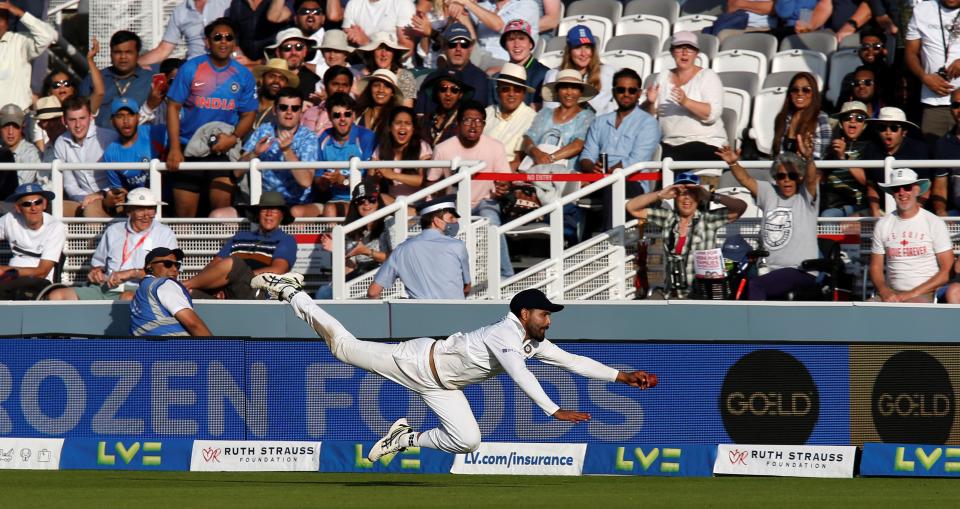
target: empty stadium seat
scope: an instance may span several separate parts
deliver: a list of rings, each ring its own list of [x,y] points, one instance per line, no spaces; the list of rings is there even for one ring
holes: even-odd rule
[[[760,88],[760,82],[757,75],[752,73],[746,72],[731,71],[727,72],[717,73],[724,87],[734,88],[747,92],[750,97],[754,96]]]
[[[834,53],[830,58],[830,66],[828,84],[825,96],[832,103],[837,104],[843,85],[842,81],[847,74],[852,72],[862,63],[856,49],[842,49]]]
[[[776,54],[770,64],[770,72],[774,73],[791,71],[796,73],[805,71],[811,73],[816,76],[818,81],[820,90],[823,91],[823,83],[828,71],[827,56],[823,53],[818,51],[795,49],[790,50],[781,51]]]
[[[538,58],[538,61],[549,69],[559,69],[562,62],[562,58],[563,56],[562,52],[552,52],[548,53],[545,53]]]
[[[719,42],[716,36],[709,34],[705,34],[701,32],[695,32],[700,48],[700,52],[705,54],[711,62],[717,55],[719,46]],[[664,41],[662,51],[669,51],[670,47],[670,39]]]
[[[716,20],[716,16],[696,14],[695,15],[681,16],[673,25],[673,33],[684,31],[698,32],[705,28],[713,25]]]
[[[657,37],[657,48],[659,48],[663,42],[668,39],[671,33],[671,23],[665,18],[657,16],[641,14],[641,15],[622,16],[616,24],[615,29],[616,35],[640,34],[647,34]]]
[[[723,51],[739,49],[752,51],[760,53],[765,56],[767,62],[771,61],[777,50],[778,42],[776,38],[772,35],[764,33],[746,33],[725,38],[721,43],[719,49]]]
[[[748,189],[744,187],[734,186],[729,187],[721,187],[715,190],[715,194],[720,194],[732,197],[743,201],[748,205],[741,218],[758,218],[762,217],[762,210],[757,207],[756,202]],[[730,173],[725,173],[721,178],[721,183],[729,177],[726,176]],[[710,208],[720,208],[720,205],[714,204]],[[731,174],[729,178],[733,179]]]
[[[859,49],[860,45],[860,34],[856,33],[844,37],[840,42],[837,49]]]
[[[657,16],[664,18],[671,24],[675,22],[679,16],[680,9],[678,2],[659,0],[631,0],[623,7],[622,16],[629,16],[643,14]]]
[[[822,53],[827,57],[837,49],[837,42],[835,33],[831,31],[819,31],[813,32],[789,35],[782,40],[779,47],[779,51],[784,51],[798,49],[816,51]]]
[[[745,90],[734,88],[724,87],[724,95],[723,104],[725,109],[733,109],[737,114],[737,125],[733,126],[737,139],[741,138],[744,132],[749,126],[751,107],[752,95]]]
[[[761,85],[761,89],[776,88],[784,88],[788,87],[793,77],[796,73],[792,71],[787,72],[771,73],[766,76]]]
[[[620,18],[623,8],[623,4],[618,0],[576,0],[567,6],[564,17],[575,17],[584,15],[604,17],[615,23]]]
[[[782,108],[787,94],[787,87],[779,87],[777,88],[765,88],[756,95],[753,105],[749,135],[755,142],[759,151],[765,154],[771,154],[774,134],[774,121],[776,116]]]
[[[757,78],[758,82],[763,82],[767,74],[768,61],[765,55],[757,51],[742,49],[721,50],[712,61],[711,65],[713,70],[718,73],[737,72],[754,74]]]
[[[556,37],[551,39],[546,43],[542,52],[537,58],[542,64],[551,69],[558,68],[562,60],[563,52],[566,46],[566,39],[562,37]]]
[[[725,128],[729,145],[735,150],[739,147],[739,137],[737,127],[739,124],[739,117],[738,112],[730,108],[724,108],[721,118]]]
[[[723,11],[724,0],[687,0],[682,3],[680,10],[682,15],[702,15],[719,16]]]
[[[643,85],[644,91],[657,83],[659,72],[651,72],[643,81]]]
[[[596,45],[598,50],[604,47],[606,43],[613,35],[613,20],[605,17],[590,15],[582,15],[573,17],[569,16],[562,18],[558,27],[558,38],[562,38],[569,32],[571,28],[577,25],[585,25],[589,27],[597,41]]]
[[[676,64],[674,59],[670,52],[669,51],[660,53],[655,59],[652,71],[655,72],[659,72],[664,69],[673,69]],[[703,53],[698,53],[696,61],[695,60],[696,65],[702,68],[709,68],[709,58]]]
[[[604,49],[604,51],[626,50],[637,51],[644,53],[652,57],[660,53],[660,46],[657,37],[649,34],[627,34],[625,35],[617,35],[610,39]]]
[[[652,57],[646,53],[634,50],[619,49],[605,52],[600,56],[603,63],[611,66],[617,69],[630,68],[634,70],[640,75],[641,79],[650,74],[652,66]]]

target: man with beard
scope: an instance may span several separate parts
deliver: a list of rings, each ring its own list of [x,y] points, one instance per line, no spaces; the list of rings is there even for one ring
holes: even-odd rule
[[[443,35],[445,47],[444,54],[446,61],[445,66],[436,70],[426,78],[417,95],[415,110],[418,115],[428,115],[436,109],[437,105],[433,99],[435,95],[434,86],[440,85],[438,80],[452,73],[457,74],[457,81],[466,84],[473,92],[472,98],[480,102],[485,107],[493,102],[493,92],[490,81],[486,73],[470,61],[470,57],[474,43],[473,38],[468,28],[459,22],[453,22],[444,30]]]
[[[289,70],[286,61],[281,58],[271,58],[266,65],[257,66],[254,70],[253,75],[260,83],[258,94],[258,107],[253,126],[254,130],[265,124],[270,124],[276,122],[274,103],[281,89],[288,87],[298,88],[299,78]]]
[[[230,206],[235,188],[230,170],[223,170],[191,172],[179,171],[180,162],[184,161],[183,149],[202,125],[218,120],[234,127],[232,133],[222,132],[215,135],[215,141],[202,140],[209,145],[209,155],[191,160],[216,162],[230,160],[226,153],[250,133],[257,108],[256,85],[252,73],[230,57],[236,47],[237,32],[228,18],[218,18],[204,28],[210,54],[190,59],[183,65],[167,95],[167,122],[169,137],[169,146],[166,167],[177,173],[171,174],[175,209],[177,217],[196,217],[199,206],[199,192],[207,190],[211,209]]]
[[[930,180],[919,177],[912,169],[895,169],[889,182],[880,184],[884,191],[893,195],[896,202],[896,210],[887,214],[876,223],[873,235],[869,273],[881,302],[932,302],[934,291],[947,282],[953,262],[952,244],[946,224],[942,219],[922,208],[918,199],[930,187]]]
[[[558,420],[573,423],[589,422],[591,415],[586,412],[563,409],[552,400],[526,365],[527,359],[536,359],[584,377],[646,389],[657,385],[657,376],[641,371],[623,372],[589,358],[569,353],[544,337],[551,324],[551,314],[562,310],[563,306],[550,302],[540,290],[528,289],[517,293],[510,302],[510,312],[500,321],[469,332],[458,332],[443,340],[420,338],[395,344],[359,340],[301,290],[303,275],[290,273],[282,276],[268,275],[259,276],[252,281],[253,287],[267,290],[274,297],[290,303],[296,315],[310,325],[324,339],[334,357],[343,362],[380,375],[417,393],[439,418],[441,426],[424,432],[415,432],[403,417],[394,423],[386,436],[374,444],[367,457],[372,462],[387,454],[397,453],[409,447],[426,447],[454,453],[474,452],[480,445],[481,431],[463,392],[464,388],[505,372],[530,399],[547,414]]]
[[[325,32],[324,25],[326,21],[336,22],[342,19],[342,6],[339,0],[326,0],[327,13],[325,13],[324,4],[319,0],[297,0],[294,5],[294,22],[296,27],[301,30],[302,34],[314,42],[316,47],[322,44]],[[306,63],[312,71],[321,76],[325,70],[322,53],[318,52]]]
[[[108,145],[103,155],[103,162],[148,162],[153,159],[162,159],[166,140],[166,125],[140,125],[139,105],[130,98],[119,98],[114,100],[111,106],[111,115],[112,123],[118,134],[119,138]],[[108,192],[117,196],[117,203],[123,203],[123,198],[129,190],[136,188],[149,188],[149,170],[130,169],[128,170],[107,170],[107,177],[109,184]],[[140,267],[142,263],[138,263],[135,267]]]
[[[299,28],[288,28],[277,34],[276,42],[273,46],[268,46],[265,52],[266,56],[271,59],[277,58],[285,60],[288,70],[298,78],[299,85],[287,84],[290,86],[299,89],[302,97],[309,98],[315,91],[321,78],[306,66],[307,61],[313,59],[318,52],[316,51],[317,42],[305,36]]]
[[[111,65],[101,71],[105,85],[104,96],[102,104],[107,105],[112,103],[117,97],[127,97],[132,99],[138,104],[144,104],[151,90],[152,72],[138,67],[138,58],[142,43],[138,35],[130,31],[122,30],[113,34],[110,41],[110,51]],[[96,125],[101,128],[111,129],[111,116],[107,108],[100,108],[96,120]],[[88,75],[81,84],[79,94],[85,97],[89,97],[92,91],[92,78]]]

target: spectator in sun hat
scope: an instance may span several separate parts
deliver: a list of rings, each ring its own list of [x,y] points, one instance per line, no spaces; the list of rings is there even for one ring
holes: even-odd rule
[[[821,203],[820,217],[845,217],[869,213],[869,208],[866,203],[866,177],[863,171],[852,171],[848,168],[822,168]],[[863,151],[868,144],[866,133],[866,121],[868,117],[866,105],[858,101],[848,101],[841,106],[840,112],[832,116],[839,122],[835,129],[830,148],[826,153],[826,160],[858,160],[862,158]]]
[[[454,197],[447,196],[424,202],[418,210],[422,232],[398,245],[380,268],[373,283],[368,287],[367,296],[373,299],[379,298],[385,289],[392,289],[397,278],[402,281],[409,297],[415,299],[465,299],[471,288],[469,257],[464,242],[456,238],[459,226]]]
[[[509,62],[504,64],[500,72],[495,79],[498,101],[496,105],[487,106],[486,111],[487,120],[484,133],[502,143],[512,169],[516,171],[523,157],[521,150],[521,145],[523,138],[537,114],[535,110],[523,102],[525,95],[533,90],[527,85],[526,72],[522,66]]]
[[[626,206],[627,212],[633,216],[657,226],[662,230],[666,257],[666,293],[684,298],[693,290],[694,260],[697,252],[717,248],[717,234],[720,228],[738,219],[747,208],[747,204],[741,200],[725,195],[712,193],[702,186],[700,176],[693,173],[679,173],[673,184],[661,190],[649,192],[631,199]],[[666,200],[674,200],[672,209],[654,205]],[[709,203],[718,203],[722,207],[710,210]]]
[[[582,80],[598,90],[599,94],[593,98],[588,103],[597,115],[607,113],[616,110],[616,105],[613,99],[613,77],[617,69],[600,61],[600,53],[602,48],[597,47],[597,41],[589,27],[585,25],[576,25],[566,34],[566,43],[560,68],[549,70],[544,81],[548,83],[555,81],[558,72],[567,69],[575,69],[580,75]]]
[[[323,76],[330,67],[337,66],[349,66],[348,59],[355,49],[355,48],[348,43],[346,36],[343,31],[337,29],[325,30],[319,49],[322,56],[322,61],[316,64],[316,74]],[[327,96],[332,92],[327,91]]]
[[[867,126],[876,134],[876,140],[865,147],[861,160],[876,160],[888,157],[904,160],[916,160],[929,159],[929,148],[924,142],[908,136],[911,130],[918,131],[919,127],[907,119],[903,110],[895,107],[883,107],[876,118],[867,118]],[[874,217],[881,217],[883,205],[877,184],[884,178],[881,170],[866,170],[866,178],[869,183],[867,190],[868,196],[868,204]],[[946,169],[917,169],[916,173],[922,178],[932,178],[947,177]],[[925,190],[920,199],[922,204],[930,198]],[[946,189],[942,189],[942,193],[936,199],[946,200]]]
[[[476,28],[476,37],[481,50],[488,54],[490,58],[483,58],[480,67],[484,69],[501,65],[506,61],[510,61],[507,53],[500,43],[502,33],[507,22],[517,19],[527,20],[531,25],[531,34],[537,34],[540,10],[538,4],[533,0],[483,0],[479,2],[471,0],[447,0],[448,4],[462,6],[470,15],[471,20]]]
[[[297,245],[293,237],[281,229],[281,225],[290,224],[294,219],[281,193],[271,191],[263,193],[258,203],[245,208],[246,216],[254,226],[251,231],[239,231],[227,241],[211,262],[206,265],[196,276],[184,281],[184,285],[195,298],[252,299],[255,295],[249,284],[253,276],[266,272],[282,274],[292,269],[296,259]]]
[[[361,57],[362,65],[354,68],[356,74],[361,77],[370,76],[380,69],[388,70],[396,76],[396,85],[400,91],[400,102],[405,105],[413,106],[417,91],[416,80],[412,73],[403,67],[403,59],[409,49],[399,44],[395,34],[381,32],[374,35],[369,43],[358,48],[355,53]]]
[[[378,69],[371,74],[361,79],[362,91],[357,100],[358,104],[357,125],[364,127],[378,133],[385,119],[393,108],[402,105],[403,95],[397,83],[397,76],[387,69]]]
[[[462,80],[462,74],[450,69],[434,73],[421,89],[421,92],[429,89],[433,106],[428,113],[418,117],[422,131],[422,138],[434,147],[456,135],[456,125],[458,108],[466,101],[472,100],[475,90],[468,84]]]
[[[954,257],[949,233],[945,222],[934,214],[922,208],[918,197],[929,190],[931,180],[921,177],[911,168],[896,169],[888,182],[879,184],[881,188],[895,198],[896,209],[888,213],[877,222],[874,228],[869,272],[879,300],[885,302],[932,302],[934,292],[948,280]],[[957,295],[956,291],[947,293]]]
[[[55,96],[51,95],[42,97],[37,100],[36,108],[33,113],[35,125],[32,141],[38,148],[42,147],[41,158],[43,162],[51,162],[54,158],[54,141],[67,129],[62,120],[63,116],[62,102]]]
[[[289,83],[287,85],[299,89],[304,99],[314,93],[321,78],[305,65],[315,58],[317,42],[306,36],[299,28],[291,27],[278,32],[274,44],[266,47],[264,54],[268,59],[279,58],[286,62],[288,71],[298,78],[296,85]]]
[[[544,83],[546,75],[549,69],[535,58],[532,54],[536,44],[530,23],[522,19],[515,19],[507,23],[500,38],[500,45],[506,52],[510,62],[523,67],[527,75],[526,84],[534,90],[528,93],[524,100],[527,105],[538,105],[542,103],[540,92],[541,87]]]
[[[60,260],[66,240],[65,227],[63,223],[44,211],[50,201],[54,199],[55,193],[45,190],[35,182],[19,185],[7,199],[13,206],[13,211],[0,217],[0,240],[5,240],[10,244],[13,254],[8,264],[0,266],[0,272],[3,276],[0,285],[0,300],[34,300],[53,280],[55,269]]]
[[[480,101],[484,106],[490,105],[493,101],[492,85],[486,73],[471,62],[470,57],[474,44],[474,40],[468,28],[459,22],[454,22],[449,24],[443,33],[445,65],[428,75],[418,93],[415,108],[418,115],[427,115],[433,112],[436,108],[434,87],[440,79],[456,75],[458,81],[469,86],[473,93],[469,98]]]
[[[265,65],[261,65],[254,68],[253,75],[259,81],[258,94],[258,107],[252,129],[256,129],[262,125],[276,122],[274,104],[281,89],[291,87],[299,90],[299,77],[289,70],[287,63],[283,58],[272,58]]]
[[[159,247],[150,251],[146,256],[143,270],[147,275],[138,288],[131,303],[130,332],[131,336],[212,336],[210,330],[194,310],[192,300],[186,288],[177,281],[184,254],[182,250]]]
[[[138,284],[146,275],[144,268],[146,255],[155,248],[162,247],[176,249],[178,245],[174,232],[167,226],[156,220],[157,208],[163,204],[148,188],[140,187],[127,192],[123,210],[127,217],[126,221],[114,222],[104,230],[90,262],[91,268],[87,276],[87,285],[53,290],[49,295],[49,300],[114,300],[131,298]]]

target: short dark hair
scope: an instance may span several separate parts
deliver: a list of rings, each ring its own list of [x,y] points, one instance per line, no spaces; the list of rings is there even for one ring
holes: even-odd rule
[[[139,54],[142,48],[142,40],[136,33],[126,30],[121,30],[114,33],[111,37],[109,46],[112,48],[120,44],[126,43],[134,40],[136,44],[136,50]]]
[[[302,5],[304,3],[308,2],[313,2],[318,4],[321,13],[325,13],[324,2],[320,0],[296,0],[293,10],[295,15]]]
[[[180,68],[185,62],[185,59],[175,58],[168,58],[163,60],[160,64],[159,68],[159,72],[166,75],[175,70]]]
[[[870,65],[860,65],[854,70],[851,76],[857,73],[862,71],[866,71],[870,72],[874,75],[875,79],[878,75],[877,70],[874,66]]]
[[[205,38],[210,38],[213,33],[215,28],[219,26],[224,26],[230,28],[234,35],[236,36],[238,32],[237,28],[230,18],[226,17],[221,17],[214,20],[204,27],[204,34]]]
[[[301,103],[304,99],[303,96],[299,89],[291,87],[282,87],[278,93],[275,103],[279,103],[279,99],[286,97],[287,98],[297,98],[301,100]]]
[[[875,28],[871,26],[867,26],[860,32],[859,36],[859,40],[862,42],[865,37],[875,37],[881,40],[885,44],[886,39],[886,35],[881,29]]]
[[[624,78],[631,78],[635,79],[638,83],[642,84],[642,80],[638,73],[634,69],[630,68],[622,68],[616,72],[613,76],[612,83],[616,83],[619,79]]]
[[[357,103],[352,96],[347,93],[342,92],[338,92],[330,95],[325,103],[325,107],[328,113],[332,112],[334,107],[342,107],[352,111],[356,112],[358,108]]]
[[[463,102],[460,106],[458,110],[458,119],[463,117],[464,112],[474,110],[479,111],[483,119],[486,120],[486,109],[484,105],[478,101],[474,100],[468,100]]]
[[[62,105],[62,109],[65,115],[69,111],[73,111],[86,108],[89,112],[91,109],[89,99],[86,97],[76,95],[66,99]]]
[[[330,67],[324,72],[322,80],[325,87],[338,76],[343,75],[349,78],[351,85],[354,81],[354,76],[350,69],[344,66],[339,65],[335,65]]]
[[[427,213],[420,216],[419,222],[421,227],[421,230],[425,230],[431,227],[434,218],[440,217],[445,213],[455,211],[452,209],[446,208]]]

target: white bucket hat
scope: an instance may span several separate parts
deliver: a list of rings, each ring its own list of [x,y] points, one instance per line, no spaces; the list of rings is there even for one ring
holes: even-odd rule
[[[166,205],[166,203],[158,200],[148,188],[140,187],[141,188],[136,188],[128,192],[126,200],[122,205],[131,206],[154,207],[160,205]]]
[[[583,103],[596,96],[598,92],[594,87],[584,81],[579,71],[572,69],[566,69],[559,72],[556,76],[554,81],[544,85],[541,92],[542,96],[545,101],[555,101],[557,84],[567,83],[582,86],[582,94],[579,102]]]
[[[886,183],[879,183],[880,187],[884,188],[885,192],[892,194],[896,188],[907,185],[916,184],[920,185],[920,194],[926,193],[930,186],[930,180],[925,178],[920,179],[914,170],[907,168],[903,168],[894,170],[890,181]]]
[[[869,119],[866,122],[879,123],[897,123],[907,125],[919,130],[919,128],[916,124],[907,120],[904,112],[900,108],[892,107],[882,107],[879,112],[877,118]]]

